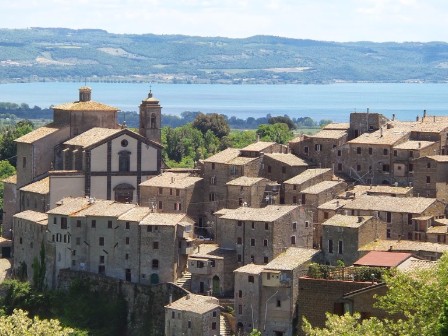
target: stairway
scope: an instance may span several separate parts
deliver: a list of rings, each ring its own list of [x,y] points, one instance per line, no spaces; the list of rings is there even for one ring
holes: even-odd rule
[[[220,336],[228,336],[232,335],[230,327],[228,322],[226,318],[221,314],[220,317]]]
[[[182,277],[177,279],[175,284],[189,291],[191,291],[191,273],[187,271],[185,271]]]

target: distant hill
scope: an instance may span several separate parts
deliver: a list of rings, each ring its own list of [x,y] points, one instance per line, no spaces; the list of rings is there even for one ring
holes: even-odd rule
[[[0,29],[0,82],[36,81],[40,80],[81,81],[85,78],[89,81],[146,81],[174,83],[330,83],[342,81],[357,82],[404,82],[408,81],[443,82],[448,81],[448,44],[441,42],[419,43],[384,43],[362,42],[339,43],[265,36],[236,39],[216,37],[198,37],[178,35],[152,35],[111,34],[103,30],[90,29],[76,30],[60,28],[32,28],[28,29]]]

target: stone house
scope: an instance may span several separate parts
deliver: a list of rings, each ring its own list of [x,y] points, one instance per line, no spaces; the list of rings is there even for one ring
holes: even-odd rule
[[[220,335],[220,316],[221,308],[218,299],[208,296],[204,296],[192,294],[187,294],[186,296],[165,306],[165,335],[168,336],[187,335],[192,336],[213,336]]]
[[[448,188],[447,184],[448,180],[448,155],[433,155],[431,156],[422,157],[414,161],[414,174],[413,178],[414,194],[419,196],[436,198],[444,202],[448,201]]]
[[[324,261],[331,265],[336,265],[338,260],[342,261],[347,265],[353,264],[359,257],[358,249],[363,246],[377,239],[386,239],[386,223],[372,216],[349,216],[337,214],[322,223],[322,249]]]
[[[38,181],[29,184],[21,188],[20,189],[20,196],[21,194],[20,205],[22,211],[29,210],[37,211],[44,213],[49,210],[50,201],[49,196],[49,189],[50,191],[49,182],[49,176]]]
[[[14,250],[14,262],[13,269],[16,274],[25,274],[27,280],[32,281],[34,273],[33,264],[35,259],[40,260],[40,255],[42,244],[45,244],[47,226],[48,222],[48,216],[47,214],[30,210],[28,210],[15,214],[13,218],[14,224],[13,244]],[[44,256],[48,259],[52,258],[52,250],[47,250]],[[52,269],[47,266],[46,280],[49,280]]]
[[[427,231],[426,232],[426,240],[429,242],[435,243],[446,244],[448,241],[447,237],[448,233],[448,219],[444,218],[442,219],[434,219],[432,226],[428,227]]]
[[[350,113],[349,139],[353,139],[358,137],[365,133],[370,133],[374,132],[378,130],[385,125],[389,120],[381,114],[372,112],[370,112],[368,108],[366,112],[358,112]]]
[[[259,330],[268,335],[278,335],[291,336],[296,334],[294,322],[297,316],[297,300],[299,292],[298,279],[307,268],[310,262],[320,253],[316,250],[291,247],[264,266],[251,264],[243,266],[235,270],[235,312],[238,329],[248,333],[254,328]]]
[[[288,142],[292,153],[321,168],[333,168],[335,158],[337,149],[347,142],[348,135],[346,130],[338,130],[324,129],[313,135],[303,135]]]
[[[271,154],[263,154],[263,168],[261,172],[262,176],[276,182],[281,183],[303,172],[307,169],[308,165],[306,162],[293,154],[277,153]]]
[[[141,200],[140,205],[157,208],[157,212],[176,213],[185,213],[190,217],[194,219],[198,219],[200,215],[202,207],[203,192],[203,179],[197,176],[193,176],[188,173],[165,172],[160,175],[149,179],[140,184],[141,194]]]
[[[203,294],[209,293],[214,296],[220,297],[224,296],[228,297],[233,295],[234,283],[234,279],[233,272],[237,266],[235,250],[224,249],[215,244],[201,244],[188,256],[188,270],[191,274],[191,292]]]
[[[288,147],[284,145],[274,142],[270,142],[258,141],[251,144],[241,149],[240,148],[241,156],[248,157],[258,157],[264,154],[281,153],[287,153]]]
[[[299,174],[285,181],[284,181],[283,185],[285,197],[285,204],[298,204],[300,199],[298,196],[301,191],[314,185],[320,182],[327,181],[331,181],[333,178],[333,174],[331,169],[325,168],[318,168],[316,169],[310,168]]]
[[[235,209],[244,205],[249,207],[258,208],[266,206],[268,204],[267,200],[269,200],[268,192],[267,185],[272,185],[272,182],[267,179],[259,177],[252,177],[242,176],[227,182],[227,201],[226,208]],[[279,202],[278,196],[275,201]]]
[[[257,208],[241,207],[237,209],[223,209],[217,216],[217,242],[221,248],[236,250],[238,266],[241,266],[249,263],[262,264],[266,264],[289,247],[311,247],[313,239],[313,229],[308,217],[300,206],[290,205],[269,205],[263,208]]]
[[[441,202],[433,198],[415,197],[402,197],[380,196],[361,195],[346,204],[337,211],[341,213],[354,216],[373,216],[378,218],[387,223],[387,239],[414,239],[415,225],[412,218],[427,216],[445,216],[445,205]]]

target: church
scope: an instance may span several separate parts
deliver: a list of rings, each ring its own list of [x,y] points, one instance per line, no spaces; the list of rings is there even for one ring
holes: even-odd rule
[[[118,109],[92,100],[92,89],[84,86],[79,89],[79,100],[59,105],[53,107],[53,122],[37,129],[17,139],[17,174],[5,180],[3,236],[12,239],[12,218],[14,214],[27,210],[46,212],[57,206],[57,202],[65,197],[85,197],[96,199],[112,200],[125,203],[140,203],[140,184],[149,178],[158,175],[161,170],[161,107],[158,100],[149,92],[148,97],[140,103],[140,123],[138,133],[130,130],[117,122]]]

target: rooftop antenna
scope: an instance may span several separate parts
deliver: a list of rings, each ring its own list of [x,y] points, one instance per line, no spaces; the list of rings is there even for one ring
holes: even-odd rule
[[[87,80],[86,76],[84,80],[85,81],[85,85],[83,86],[88,86],[86,84]]]

